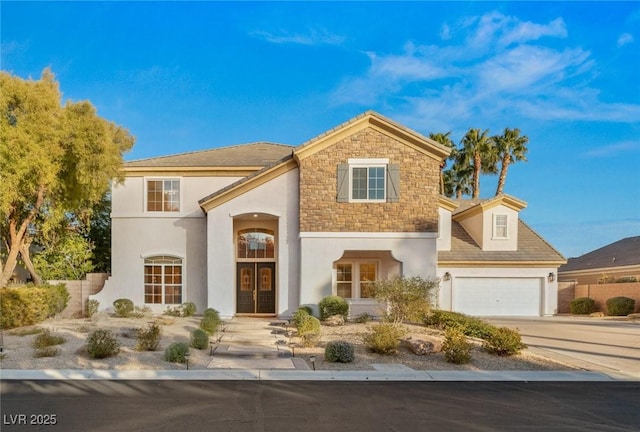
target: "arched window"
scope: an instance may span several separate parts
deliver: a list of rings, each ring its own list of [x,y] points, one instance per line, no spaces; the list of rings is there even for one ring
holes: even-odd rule
[[[182,276],[183,272],[182,265],[182,259],[170,256],[156,256],[147,258],[144,260],[144,285],[145,293],[144,300],[145,304],[182,304]]]
[[[251,228],[249,229],[239,230],[237,238],[237,258],[242,259],[265,259],[274,258],[275,250],[275,240],[274,231],[266,229],[256,228]]]

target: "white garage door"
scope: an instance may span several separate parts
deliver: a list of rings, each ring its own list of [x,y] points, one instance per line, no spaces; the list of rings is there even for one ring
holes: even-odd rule
[[[455,278],[453,290],[453,307],[454,311],[476,316],[541,316],[541,279],[537,278]]]

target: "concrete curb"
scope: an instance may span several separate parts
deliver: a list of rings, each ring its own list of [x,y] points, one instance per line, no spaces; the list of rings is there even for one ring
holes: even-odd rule
[[[0,370],[0,380],[168,380],[213,380],[284,381],[411,381],[468,382],[479,381],[534,382],[625,381],[640,381],[640,374],[631,374],[603,372],[571,371],[408,371],[315,371],[293,370],[255,370],[131,370],[127,371],[111,370]]]

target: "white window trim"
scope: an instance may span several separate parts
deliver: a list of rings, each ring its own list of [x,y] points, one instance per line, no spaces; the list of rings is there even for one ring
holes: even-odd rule
[[[152,263],[147,264],[146,260],[162,256],[170,258],[179,259],[180,261],[180,266],[182,267],[181,274],[182,281],[181,286],[181,304],[187,302],[187,289],[186,258],[178,254],[170,253],[158,253],[156,254],[150,254],[143,256],[141,255],[143,266],[143,304],[150,307],[157,306],[178,306],[179,304],[165,303],[165,284],[162,280],[162,303],[146,303],[146,299],[145,292],[146,284],[144,281],[144,277],[145,267],[148,265],[155,265]]]
[[[143,196],[143,213],[151,215],[166,215],[168,216],[180,214],[182,213],[183,205],[183,181],[182,177],[144,177]],[[179,185],[179,207],[178,211],[152,211],[148,210],[148,181],[178,181]]]
[[[349,163],[349,202],[358,203],[378,203],[387,202],[387,164],[374,163],[368,162],[370,163],[363,163],[353,164]],[[353,170],[355,168],[384,168],[383,181],[384,181],[383,198],[379,199],[359,199],[353,198],[353,177],[354,179]],[[367,196],[369,192],[368,182],[369,180],[369,173],[367,170]],[[373,159],[373,161],[378,161],[381,159]]]
[[[334,278],[333,295],[337,295],[338,290],[337,271],[337,265],[342,264],[350,264],[352,267],[352,297],[347,300],[375,300],[372,298],[361,298],[360,295],[361,291],[360,284],[360,264],[370,264],[372,263],[376,265],[376,271],[375,280],[376,282],[380,280],[380,260],[376,259],[357,259],[355,260],[340,260],[335,262],[334,273],[336,273],[336,277]]]
[[[492,235],[492,240],[508,240],[509,238],[509,219],[507,214],[493,214]],[[504,216],[505,220],[505,236],[498,236],[497,233],[497,220],[499,216]]]

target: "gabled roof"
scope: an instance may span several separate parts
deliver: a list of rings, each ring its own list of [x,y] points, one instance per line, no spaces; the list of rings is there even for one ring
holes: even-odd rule
[[[125,170],[142,167],[153,168],[202,167],[261,167],[272,164],[289,155],[295,147],[287,145],[264,142],[251,143],[178,154],[131,161],[124,164]]]
[[[502,265],[542,265],[549,266],[562,264],[567,261],[563,256],[527,225],[519,220],[517,251],[484,251],[472,238],[459,222],[452,221],[451,234],[451,251],[438,251],[439,265],[481,264]]]
[[[476,215],[499,205],[503,205],[514,210],[519,212],[527,206],[527,203],[512,196],[504,194],[502,194],[489,199],[474,199],[454,200],[460,205],[452,214],[453,219],[457,221]]]
[[[295,149],[294,155],[297,160],[302,160],[334,144],[342,139],[368,127],[373,128],[382,133],[388,135],[421,152],[428,155],[434,159],[441,160],[449,156],[452,149],[397,123],[382,115],[373,111],[367,111],[316,137],[304,143]]]
[[[627,266],[640,265],[640,236],[626,238],[610,244],[595,250],[576,258],[570,258],[568,262],[559,268],[558,272],[564,272],[584,270],[613,268]]]

